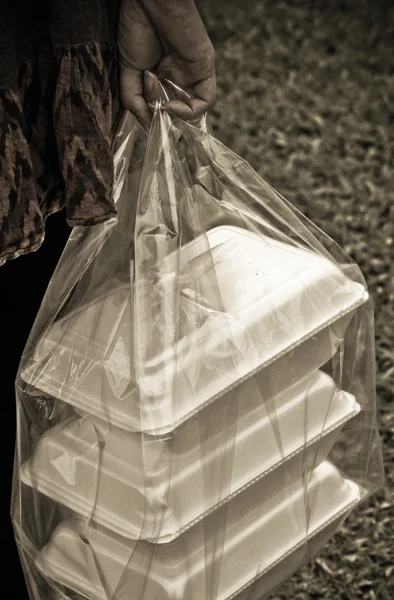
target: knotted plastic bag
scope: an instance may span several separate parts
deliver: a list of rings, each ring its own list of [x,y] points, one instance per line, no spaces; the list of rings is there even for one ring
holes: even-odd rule
[[[116,219],[92,228],[74,228],[53,276],[26,347],[16,381],[18,424],[12,514],[16,539],[32,600],[72,599],[107,600],[262,600],[319,551],[353,509],[383,484],[381,445],[376,423],[373,307],[360,270],[331,239],[298,212],[249,166],[210,134],[205,119],[191,125],[168,115],[158,101],[148,137],[130,114],[125,112],[114,145]]]

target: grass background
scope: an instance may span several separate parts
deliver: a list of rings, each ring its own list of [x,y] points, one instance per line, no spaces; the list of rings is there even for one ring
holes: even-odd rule
[[[217,53],[218,83],[218,100],[211,119],[217,137],[248,161],[271,184],[343,247],[361,267],[375,303],[376,313],[377,385],[381,433],[383,441],[387,483],[385,488],[357,509],[314,561],[295,575],[270,598],[277,600],[394,600],[394,237],[394,2],[366,0],[291,0],[199,0],[199,5]]]

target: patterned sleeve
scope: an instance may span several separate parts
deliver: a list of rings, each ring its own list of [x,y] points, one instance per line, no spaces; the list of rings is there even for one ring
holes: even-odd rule
[[[41,32],[35,38],[25,41],[23,47],[18,46],[25,21],[34,17],[34,11],[29,16],[29,8],[34,9],[33,0],[24,0],[27,8],[22,22],[2,7],[0,14],[0,48],[10,60],[0,71],[0,264],[38,249],[44,240],[46,217],[64,208],[69,226],[91,226],[102,222],[117,214],[112,198],[113,166],[111,143],[119,112],[117,88],[117,64],[115,32],[117,1],[53,0],[48,2],[46,17],[31,30]]]

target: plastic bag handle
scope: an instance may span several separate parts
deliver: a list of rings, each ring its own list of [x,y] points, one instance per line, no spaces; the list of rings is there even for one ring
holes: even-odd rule
[[[171,96],[181,100],[185,101],[186,103],[194,97],[169,79],[159,75],[158,80],[161,88],[165,97],[164,101],[169,101],[171,98]],[[208,134],[207,119],[207,113],[198,118],[194,121],[189,121],[190,124],[204,132]]]

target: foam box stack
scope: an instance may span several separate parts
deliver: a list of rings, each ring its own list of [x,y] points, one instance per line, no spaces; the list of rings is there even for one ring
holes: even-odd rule
[[[333,531],[361,497],[357,485],[343,477],[327,458],[344,424],[361,412],[355,397],[341,390],[322,368],[335,354],[356,308],[369,298],[363,287],[347,279],[334,263],[309,251],[232,227],[220,226],[181,249],[181,272],[187,289],[187,273],[203,272],[200,295],[212,309],[217,301],[211,290],[219,288],[222,304],[195,330],[186,319],[181,325],[180,342],[163,356],[153,357],[139,386],[133,377],[130,319],[134,298],[126,285],[55,322],[38,343],[33,360],[21,374],[26,382],[73,406],[76,415],[48,430],[22,469],[22,481],[72,510],[76,516],[61,523],[37,559],[37,567],[47,577],[92,600],[159,598],[166,600],[200,600],[205,597],[207,570],[216,582],[214,592],[216,600],[251,598],[259,600],[297,567],[307,539],[312,549],[321,537]],[[226,510],[221,553],[207,564],[205,549],[206,532],[216,527]],[[226,471],[227,480],[220,486],[206,484],[218,466]],[[163,367],[175,377],[176,384],[170,396],[163,382]],[[87,516],[91,521],[88,544],[83,544],[79,532]],[[151,407],[140,406],[141,386],[155,397]],[[305,505],[305,489],[314,502],[307,519]],[[164,266],[170,279],[175,270],[171,255]],[[187,315],[189,298],[185,292],[181,299]],[[237,420],[217,418],[222,414],[237,414]]]

